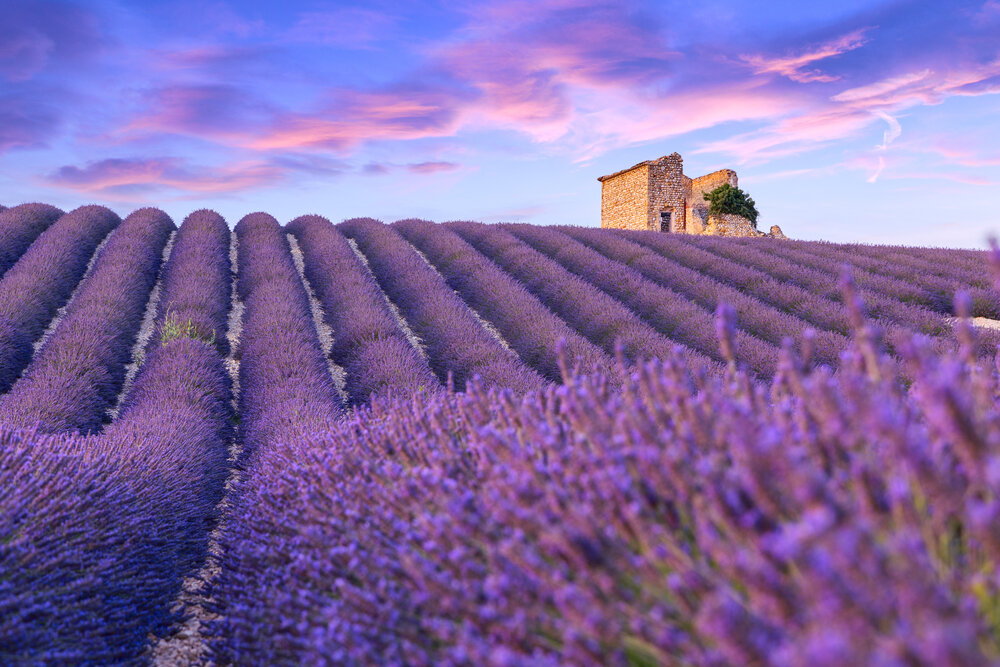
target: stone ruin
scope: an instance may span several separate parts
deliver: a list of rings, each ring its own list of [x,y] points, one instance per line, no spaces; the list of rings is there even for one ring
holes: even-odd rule
[[[709,215],[709,202],[702,196],[725,183],[738,188],[737,174],[733,170],[723,169],[692,179],[683,174],[683,158],[676,152],[655,160],[649,160],[598,179],[602,184],[601,223],[602,228],[661,231],[666,232],[726,236],[786,238],[778,226],[772,226],[769,234],[756,230],[748,219],[733,215]]]

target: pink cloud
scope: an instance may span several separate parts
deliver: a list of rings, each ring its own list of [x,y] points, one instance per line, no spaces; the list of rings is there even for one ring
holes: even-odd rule
[[[381,175],[404,169],[410,173],[423,174],[444,173],[457,171],[461,168],[460,164],[447,161],[426,161],[422,162],[402,165],[390,163],[368,163],[362,169],[363,173],[371,175]]]
[[[217,168],[192,168],[186,165],[182,159],[162,158],[107,159],[90,163],[83,167],[64,166],[46,179],[49,184],[82,192],[129,196],[134,193],[167,188],[200,193],[219,193],[239,191],[272,183],[282,175],[282,171],[272,165],[260,163],[236,163]]]
[[[327,114],[276,114],[268,125],[236,137],[236,142],[245,147],[257,150],[277,150],[319,148],[347,151],[368,140],[406,140],[453,135],[461,125],[459,115],[461,111],[463,95],[447,90],[423,89],[398,89],[378,91],[339,90],[334,93],[334,99]]]
[[[428,174],[442,172],[450,172],[458,170],[461,166],[457,163],[444,161],[428,161],[426,162],[416,163],[407,165],[407,168],[410,172],[424,174]]]
[[[145,95],[145,106],[149,111],[135,117],[124,126],[116,131],[116,135],[127,137],[155,133],[175,133],[210,138],[221,143],[236,143],[248,132],[253,133],[257,127],[268,122],[276,112],[271,106],[235,86],[223,84],[201,84],[193,85],[179,84],[150,90]]]
[[[925,69],[896,75],[839,92],[828,99],[815,101],[801,111],[793,111],[758,130],[703,144],[696,153],[721,153],[734,156],[741,162],[772,159],[796,154],[841,140],[858,136],[881,118],[890,124],[878,150],[885,152],[889,143],[901,133],[901,126],[893,114],[920,104],[936,104],[951,96],[988,94],[994,90],[986,88],[973,92],[968,86],[990,80],[1000,74],[1000,60],[981,65],[971,65],[942,72]]]
[[[840,80],[840,76],[827,75],[818,70],[803,71],[803,68],[815,62],[836,56],[863,46],[868,41],[864,34],[873,28],[865,27],[851,32],[839,38],[799,54],[773,58],[759,55],[744,55],[739,58],[752,67],[756,74],[779,74],[799,83],[818,82],[829,82]]]

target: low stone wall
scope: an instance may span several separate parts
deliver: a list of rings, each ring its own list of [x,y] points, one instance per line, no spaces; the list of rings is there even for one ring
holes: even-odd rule
[[[755,229],[750,221],[744,217],[731,214],[721,214],[717,215],[710,215],[708,219],[708,224],[702,233],[707,235],[737,237],[759,237],[766,236],[766,234]]]
[[[705,235],[736,237],[766,237],[780,239],[788,239],[778,225],[771,226],[769,234],[754,228],[752,224],[747,218],[731,214],[709,215],[707,223],[700,231],[691,231],[690,233]]]

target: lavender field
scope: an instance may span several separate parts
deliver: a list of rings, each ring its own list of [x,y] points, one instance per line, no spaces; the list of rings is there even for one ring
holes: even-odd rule
[[[201,209],[179,223],[157,209],[141,208],[123,219],[104,207],[88,206],[66,213],[40,203],[0,208],[0,664],[473,665],[1000,665],[1000,328],[1000,254],[979,251],[700,237],[584,228],[353,219],[337,224],[316,215],[281,223],[263,212],[233,222]]]

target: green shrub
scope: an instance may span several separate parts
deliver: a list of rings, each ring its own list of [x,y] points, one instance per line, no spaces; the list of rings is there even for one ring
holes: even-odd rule
[[[209,334],[205,334],[195,325],[190,317],[184,322],[176,318],[173,312],[168,312],[161,326],[160,331],[161,345],[165,345],[171,341],[181,338],[190,338],[202,341],[210,345],[214,344],[215,340],[215,332],[213,331]]]
[[[704,199],[710,202],[709,215],[730,214],[741,216],[749,220],[755,229],[757,228],[757,221],[759,214],[752,198],[739,188],[733,187],[728,184],[724,184],[703,195]]]

